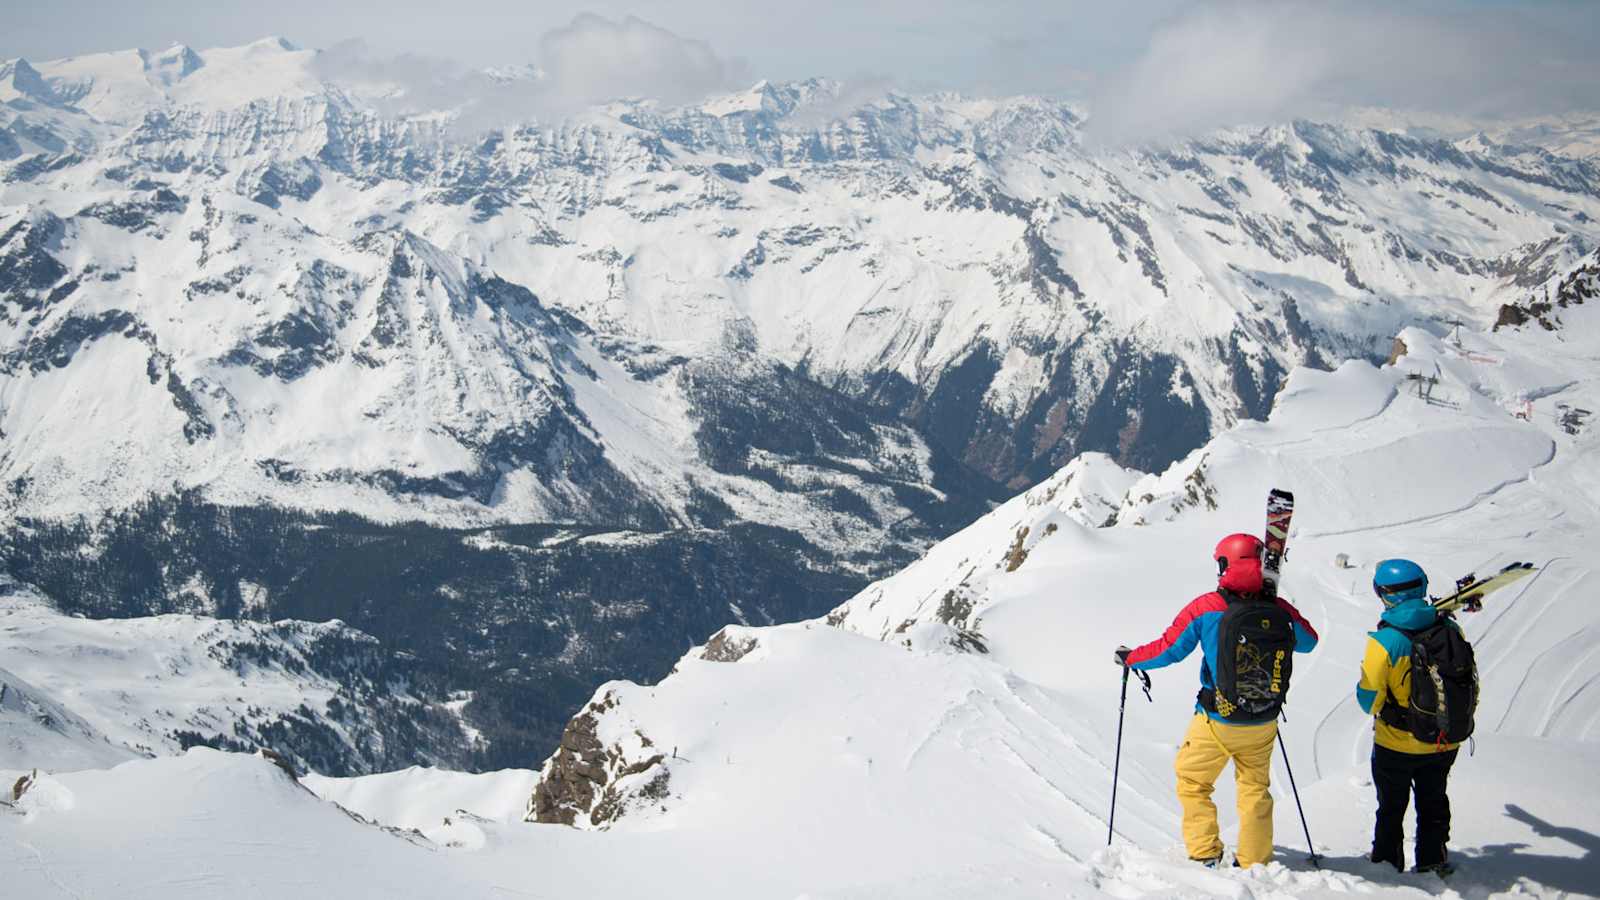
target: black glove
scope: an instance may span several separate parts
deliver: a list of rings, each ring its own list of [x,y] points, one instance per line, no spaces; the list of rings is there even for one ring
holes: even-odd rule
[[[1131,649],[1125,645],[1117,647],[1115,654],[1115,663],[1120,667],[1126,667],[1128,664],[1127,659],[1131,652]]]

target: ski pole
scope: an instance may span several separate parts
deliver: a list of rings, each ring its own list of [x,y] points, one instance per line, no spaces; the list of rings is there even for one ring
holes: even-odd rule
[[[1128,683],[1129,679],[1130,668],[1124,663],[1121,681],[1121,691],[1117,732],[1110,814],[1108,818],[1108,828],[1107,847],[1111,846],[1114,832],[1114,824],[1116,801],[1120,767],[1120,753]]]
[[[1309,859],[1314,867],[1320,868],[1321,858],[1315,851],[1293,774],[1285,743],[1282,736],[1281,729],[1277,734],[1279,745],[1282,751],[1286,770],[1288,774],[1297,808],[1308,845]]]
[[[1113,788],[1111,802],[1111,810],[1108,819],[1108,830],[1107,847],[1111,845],[1114,833],[1114,823],[1116,799],[1120,768],[1120,753],[1128,683],[1131,667],[1124,663],[1121,684],[1121,694],[1119,704],[1119,715],[1114,763]],[[1149,675],[1142,671],[1137,671],[1147,699],[1154,702],[1150,694],[1151,684]]]

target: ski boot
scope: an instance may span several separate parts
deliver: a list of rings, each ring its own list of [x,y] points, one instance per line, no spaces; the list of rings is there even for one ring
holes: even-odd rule
[[[1396,872],[1405,873],[1404,857],[1373,850],[1367,857],[1368,861],[1375,864],[1392,866]]]
[[[1430,863],[1423,865],[1419,864],[1413,871],[1417,873],[1433,873],[1442,879],[1446,879],[1455,872],[1455,866],[1447,860],[1441,860],[1439,861]]]

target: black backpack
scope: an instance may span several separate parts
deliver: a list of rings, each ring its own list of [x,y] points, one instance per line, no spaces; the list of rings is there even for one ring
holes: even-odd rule
[[[1385,723],[1429,744],[1459,743],[1472,735],[1480,688],[1473,648],[1456,625],[1442,618],[1436,625],[1416,632],[1396,628],[1411,639],[1410,693],[1408,706],[1402,707],[1396,702],[1385,703],[1378,715]]]
[[[1271,599],[1249,598],[1223,591],[1227,606],[1218,625],[1215,689],[1201,692],[1202,706],[1226,718],[1266,721],[1277,717],[1288,692],[1296,642],[1293,619],[1289,612]]]

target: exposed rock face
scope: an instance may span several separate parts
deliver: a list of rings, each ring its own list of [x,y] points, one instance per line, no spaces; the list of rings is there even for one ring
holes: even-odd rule
[[[1493,330],[1519,327],[1531,322],[1536,322],[1546,331],[1556,331],[1562,326],[1560,311],[1600,299],[1600,250],[1596,252],[1569,271],[1556,277],[1522,301],[1501,305]]]
[[[700,659],[712,662],[738,662],[758,647],[758,642],[755,636],[746,629],[730,626],[720,630],[710,638],[698,653]]]
[[[276,751],[266,748],[261,748],[256,751],[257,755],[273,764],[291,780],[299,783],[299,774],[290,760]]]
[[[634,808],[667,800],[670,793],[670,769],[665,765],[666,755],[656,750],[653,742],[636,728],[630,726],[615,694],[606,691],[570,721],[562,736],[560,746],[545,764],[528,807],[525,821],[589,828],[604,828]]]
[[[1393,365],[1408,353],[1409,349],[1402,338],[1396,337],[1391,348],[1391,350],[1385,362],[1386,365]],[[1502,318],[1505,312],[1502,309]]]
[[[580,815],[593,809],[597,797],[608,781],[606,751],[596,736],[597,717],[612,706],[608,700],[593,703],[570,721],[563,733],[557,751],[546,764],[531,800],[527,820],[547,824],[574,825]]]

